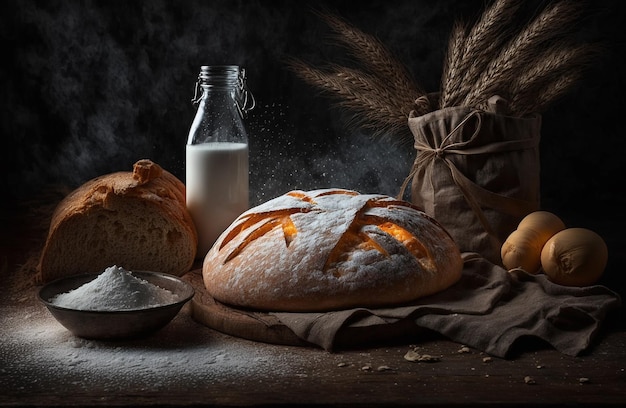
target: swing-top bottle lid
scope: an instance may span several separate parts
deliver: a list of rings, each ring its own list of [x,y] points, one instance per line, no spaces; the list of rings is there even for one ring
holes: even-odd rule
[[[199,84],[204,85],[218,84],[235,86],[236,84],[239,88],[243,88],[245,83],[246,78],[245,69],[236,65],[212,65],[214,66],[205,65],[201,67],[198,79]]]
[[[200,99],[200,88],[220,88],[224,87],[235,91],[235,101],[242,117],[248,112],[254,108],[256,104],[255,99],[247,87],[246,80],[246,72],[245,68],[235,65],[202,65],[200,70],[194,91],[194,96],[191,103],[197,104]]]

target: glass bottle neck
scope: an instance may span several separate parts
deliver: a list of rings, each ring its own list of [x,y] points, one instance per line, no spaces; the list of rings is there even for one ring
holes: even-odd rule
[[[236,101],[239,99],[239,95],[243,93],[245,86],[245,69],[230,64],[225,66],[202,66],[196,84],[192,103],[197,104],[203,96],[201,95],[213,90],[232,91],[232,94]]]
[[[218,66],[202,66],[196,84],[194,94],[193,103],[198,104],[203,97],[213,90],[218,91],[229,91],[231,96],[234,100],[241,116],[244,117],[246,113],[255,107],[255,101],[253,96],[247,88],[246,81],[246,72],[244,68],[234,65],[220,65]]]

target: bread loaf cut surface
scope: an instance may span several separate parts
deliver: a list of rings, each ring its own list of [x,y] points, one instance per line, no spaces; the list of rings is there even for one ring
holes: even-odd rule
[[[367,195],[339,188],[309,191],[293,191],[246,211],[221,235],[206,256],[203,265],[203,280],[209,294],[220,302],[240,307],[269,311],[325,311],[356,307],[378,307],[400,305],[443,290],[455,283],[460,277],[463,264],[458,247],[448,233],[435,221],[409,203],[382,195]]]
[[[92,179],[69,194],[56,208],[52,218],[46,242],[39,261],[37,281],[43,283],[62,277],[81,273],[100,272],[112,265],[118,265],[130,270],[146,270],[163,272],[180,276],[191,268],[196,254],[197,234],[185,204],[185,185],[174,176],[149,160],[141,160],[134,164],[133,172],[117,172]]]

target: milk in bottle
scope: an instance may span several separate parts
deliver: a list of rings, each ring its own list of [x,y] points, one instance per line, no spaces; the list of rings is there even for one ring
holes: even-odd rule
[[[186,201],[198,233],[199,240],[197,258],[202,259],[222,232],[242,213],[249,208],[248,138],[243,119],[245,112],[254,107],[253,100],[246,87],[244,69],[237,66],[202,66],[197,85],[196,92],[201,91],[200,97],[195,99],[198,109],[189,132],[186,149]]]

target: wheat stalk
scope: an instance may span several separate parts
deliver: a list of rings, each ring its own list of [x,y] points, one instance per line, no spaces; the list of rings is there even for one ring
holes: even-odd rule
[[[439,108],[443,108],[456,105],[461,89],[462,82],[461,80],[463,73],[459,68],[463,64],[464,50],[464,46],[466,35],[466,28],[464,24],[456,22],[453,27],[448,43],[448,47],[445,58],[441,84]]]
[[[535,99],[533,104],[527,107],[528,112],[543,112],[553,101],[562,96],[577,82],[579,81],[582,75],[580,72],[574,71],[560,77],[556,80],[548,84],[543,90],[543,92],[539,93]]]
[[[548,5],[542,12],[502,49],[496,57],[491,62],[480,76],[462,102],[463,106],[478,106],[495,93],[504,93],[506,97],[510,91],[508,86],[517,73],[516,69],[523,69],[534,57],[537,47],[564,32],[565,27],[577,17],[577,9],[572,2],[562,1]]]
[[[378,79],[360,71],[344,67],[335,66],[333,71],[329,72],[314,68],[299,60],[290,60],[290,66],[302,79],[339,99],[339,105],[360,114],[352,118],[355,124],[374,130],[377,135],[381,135],[387,132],[393,133],[406,131],[406,124],[412,101],[408,100],[401,101],[386,87]]]
[[[522,115],[537,112],[537,99],[540,94],[540,99],[549,98],[540,104],[544,106],[550,103],[550,93],[545,90],[551,87],[552,83],[560,82],[561,77],[581,77],[572,74],[579,73],[596,53],[596,47],[587,44],[569,47],[559,43],[539,53],[529,65],[510,83],[510,104],[513,114]],[[571,81],[564,81],[570,84]]]
[[[482,15],[478,22],[466,34],[466,28],[463,24],[456,22],[449,41],[449,46],[444,67],[440,104],[440,108],[457,105],[462,97],[469,92],[468,83],[470,87],[476,80],[478,75],[489,61],[493,52],[501,45],[505,38],[503,34],[509,30],[511,17],[514,15],[520,4],[519,0],[496,0]]]
[[[348,86],[352,86],[355,92],[359,92],[367,100],[376,101],[376,105],[385,106],[396,120],[402,121],[402,125],[406,125],[406,121],[413,106],[414,101],[408,96],[401,100],[401,95],[397,95],[382,83],[376,79],[368,75],[356,70],[344,67],[335,67],[335,75],[343,80]]]
[[[329,13],[318,13],[325,22],[336,34],[338,40],[347,46],[353,56],[361,62],[362,66],[378,78],[384,84],[392,89],[394,93],[402,99],[410,98],[414,101],[427,94],[412,79],[405,66],[397,60],[387,48],[375,37],[363,32],[339,17]],[[421,111],[420,115],[430,110],[430,106],[423,104],[427,101],[424,97],[416,108]]]
[[[377,133],[382,134],[388,132],[393,134],[406,127],[407,121],[412,105],[412,100],[401,101],[395,94],[376,79],[369,75],[359,71],[344,67],[336,67],[333,74],[344,83],[344,84],[357,99],[340,101],[340,105],[353,111],[360,111],[361,115],[355,116],[353,120],[358,123],[375,131],[383,124]]]
[[[469,87],[476,82],[490,60],[493,54],[508,39],[512,26],[510,22],[522,4],[521,0],[496,0],[481,16],[477,23],[471,29],[465,39],[463,47],[467,52],[454,68],[459,71],[458,81],[449,97],[448,106],[458,103],[461,96],[469,93]]]

